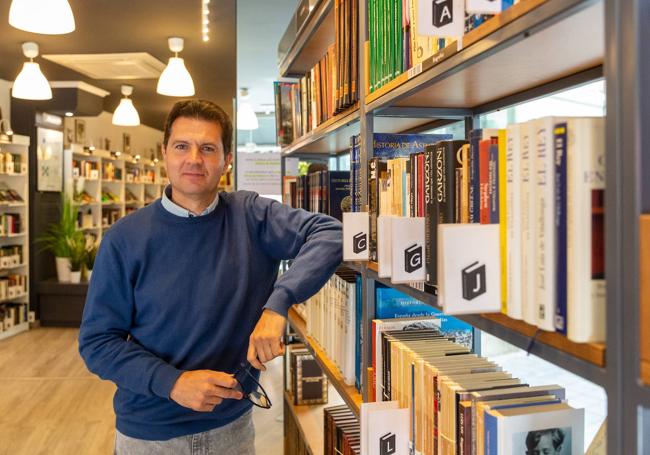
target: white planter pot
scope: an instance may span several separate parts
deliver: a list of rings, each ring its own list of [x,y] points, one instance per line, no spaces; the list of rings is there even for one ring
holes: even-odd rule
[[[92,270],[86,270],[86,278],[88,282],[90,282],[92,274]]]
[[[80,270],[78,271],[71,271],[70,274],[70,283],[77,284],[81,282],[81,272]]]
[[[70,258],[64,258],[56,257],[55,259],[56,263],[57,275],[59,282],[70,282]]]

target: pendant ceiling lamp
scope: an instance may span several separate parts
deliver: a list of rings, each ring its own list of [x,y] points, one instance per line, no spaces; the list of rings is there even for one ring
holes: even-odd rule
[[[247,88],[240,88],[240,101],[237,108],[237,130],[255,130],[259,128],[259,124],[257,116],[251,104],[246,101],[250,96]]]
[[[178,57],[178,53],[183,50],[184,42],[183,38],[173,37],[168,40],[170,50],[175,53],[175,56],[170,58],[168,64],[162,73],[158,81],[157,88],[157,93],[169,96],[193,96],[195,92],[193,81],[191,76],[185,66],[183,59]]]
[[[39,51],[38,45],[33,42],[27,42],[22,45],[23,53],[31,61],[23,63],[23,68],[14,81],[12,89],[12,97],[16,98],[32,100],[45,100],[53,98],[51,88],[47,80],[41,71],[38,63],[32,61],[38,55]]]
[[[121,85],[121,93],[125,97],[121,99],[120,103],[114,112],[112,119],[112,124],[120,126],[136,126],[140,124],[140,120],[139,115],[133,104],[132,100],[127,97],[133,93],[133,87],[129,85]]]
[[[75,30],[75,20],[68,0],[13,0],[10,7],[9,14],[9,24],[18,29],[33,33],[57,35],[70,33]]]

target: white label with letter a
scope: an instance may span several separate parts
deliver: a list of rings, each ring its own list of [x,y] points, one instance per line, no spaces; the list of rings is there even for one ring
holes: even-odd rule
[[[418,0],[418,15],[417,22],[419,35],[429,35],[446,38],[449,37],[461,38],[464,33],[465,13],[465,0]]]

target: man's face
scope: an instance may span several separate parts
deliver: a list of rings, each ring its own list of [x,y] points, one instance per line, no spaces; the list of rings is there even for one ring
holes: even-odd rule
[[[189,117],[179,117],[172,124],[170,135],[164,154],[168,175],[174,194],[181,193],[182,196],[194,199],[215,195],[221,177],[231,160],[231,153],[224,157],[224,150],[222,140],[222,129],[218,123]]]
[[[532,450],[527,452],[528,455],[555,455],[561,453],[562,448],[561,446],[556,450],[553,444],[552,435],[549,433],[544,433],[541,437],[536,447]]]

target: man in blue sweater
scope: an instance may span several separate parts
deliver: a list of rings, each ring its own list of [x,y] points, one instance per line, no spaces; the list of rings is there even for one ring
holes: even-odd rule
[[[331,217],[293,209],[251,192],[217,193],[219,180],[232,161],[232,126],[226,112],[209,101],[190,100],[176,103],[167,119],[164,135],[164,157],[170,183],[160,200],[119,221],[104,235],[93,271],[79,337],[79,350],[90,371],[117,384],[114,405],[116,416],[116,455],[172,454],[254,454],[254,433],[251,417],[251,402],[242,398],[241,387],[248,392],[256,388],[254,379],[266,362],[283,353],[282,339],[288,307],[309,298],[326,282],[342,259],[341,223]],[[232,374],[243,364],[255,372],[239,386]],[[293,259],[293,266],[278,279],[279,262],[284,259]]]

